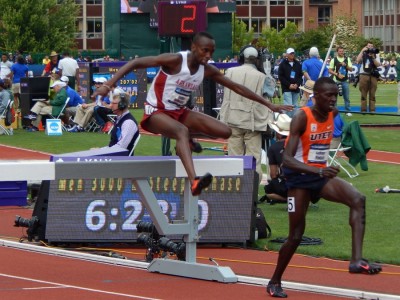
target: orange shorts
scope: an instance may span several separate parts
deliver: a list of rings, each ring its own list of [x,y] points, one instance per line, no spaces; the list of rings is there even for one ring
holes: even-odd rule
[[[167,115],[173,119],[183,123],[189,114],[190,110],[184,107],[177,110],[167,110],[155,108],[145,103],[145,108],[143,117],[141,123],[140,121],[141,128],[142,128],[147,131],[151,132],[146,126],[151,116],[157,114],[161,113]]]

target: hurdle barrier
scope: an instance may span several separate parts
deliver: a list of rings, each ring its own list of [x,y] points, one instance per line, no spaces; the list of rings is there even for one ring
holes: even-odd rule
[[[192,196],[189,182],[186,172],[180,159],[172,158],[166,158],[155,160],[142,157],[136,160],[108,161],[86,161],[74,162],[58,159],[54,162],[40,161],[22,161],[14,162],[10,161],[0,162],[1,173],[0,181],[37,180],[52,180],[81,178],[88,179],[94,179],[99,177],[99,170],[101,170],[101,177],[108,178],[118,177],[131,179],[147,210],[158,232],[162,235],[178,234],[183,235],[186,246],[186,257],[185,261],[161,258],[154,259],[148,266],[147,271],[193,278],[230,283],[237,282],[238,278],[230,268],[216,265],[200,264],[196,262],[196,244],[199,239],[198,228],[199,219],[198,212],[197,197]],[[184,218],[180,222],[168,223],[149,184],[148,178],[153,176],[170,177],[185,177],[184,198]],[[194,160],[195,169],[197,174],[204,174],[208,171],[215,176],[242,176],[244,167],[243,158],[228,158],[207,158]]]

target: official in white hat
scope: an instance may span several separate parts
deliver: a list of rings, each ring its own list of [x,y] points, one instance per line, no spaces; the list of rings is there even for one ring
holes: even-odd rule
[[[270,204],[281,203],[286,203],[287,195],[287,190],[284,177],[281,168],[283,156],[284,147],[286,138],[289,134],[291,119],[288,115],[284,114],[279,114],[276,120],[270,123],[269,126],[275,131],[276,135],[276,142],[269,147],[267,152],[268,162],[270,173],[270,179],[267,184],[264,188],[266,195],[266,199]]]
[[[278,77],[281,84],[283,99],[285,105],[292,105],[297,109],[300,93],[300,87],[303,81],[303,77],[302,66],[300,62],[296,59],[295,54],[295,49],[290,47],[286,51],[286,58],[279,63],[278,72]],[[288,112],[289,116],[293,116],[295,109],[294,111]]]
[[[287,136],[289,135],[291,119],[287,114],[279,114],[276,120],[276,121],[271,122],[269,125],[275,132],[283,136]]]
[[[261,166],[262,148],[262,140],[261,136],[267,129],[268,121],[273,119],[272,112],[259,103],[253,101],[238,94],[230,89],[225,88],[223,100],[220,112],[220,117],[221,121],[227,124],[232,131],[232,135],[228,139],[228,155],[253,156],[256,161],[256,170],[261,181],[263,173]],[[241,49],[239,56],[239,60],[240,66],[227,69],[226,76],[233,81],[242,85],[259,95],[268,98],[266,95],[267,91],[265,87],[267,76],[256,67],[259,65],[259,51],[254,46],[248,45]]]

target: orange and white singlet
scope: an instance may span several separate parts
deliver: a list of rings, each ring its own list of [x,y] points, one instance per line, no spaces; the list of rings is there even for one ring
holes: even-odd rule
[[[308,165],[319,167],[326,167],[329,155],[329,150],[334,128],[333,116],[333,112],[329,112],[327,120],[321,123],[315,120],[310,107],[303,107],[299,108],[304,111],[307,117],[307,122],[306,129],[300,139],[294,158]]]
[[[182,63],[180,72],[174,75],[166,74],[161,68],[155,77],[150,88],[147,96],[145,110],[155,110],[159,109],[168,110],[176,110],[180,109],[186,105],[190,98],[192,93],[198,89],[202,82],[204,77],[204,66],[200,64],[198,70],[195,74],[191,74],[187,63],[188,51],[183,51],[178,53],[180,53],[182,57]],[[151,114],[151,111],[146,111],[147,114]]]

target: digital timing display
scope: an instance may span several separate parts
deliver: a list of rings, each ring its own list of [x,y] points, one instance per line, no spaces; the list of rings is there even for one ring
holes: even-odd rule
[[[207,24],[206,1],[172,1],[168,2],[158,2],[158,32],[160,36],[184,36],[193,35],[198,32],[206,30]]]
[[[144,104],[147,94],[147,75],[145,69],[135,69],[130,72],[118,81],[117,85],[123,89],[127,94],[131,96],[130,101],[132,108],[143,108]],[[97,63],[98,71],[101,74],[108,74],[111,78],[126,62],[108,62],[106,63]]]
[[[96,179],[64,179],[50,182],[46,230],[45,238],[50,242],[135,242],[137,238],[136,226],[140,220],[151,222],[150,216],[135,188],[131,179],[113,178],[100,178]],[[254,215],[254,197],[257,197],[257,191],[254,187],[255,171],[244,169],[244,176],[214,177],[212,184],[201,194],[198,201],[199,219],[198,230],[201,237],[199,243],[206,242],[222,243],[226,242],[237,243],[243,243],[250,240],[252,219]],[[183,220],[184,215],[183,194],[185,180],[180,178],[151,177],[149,183],[168,222]],[[168,236],[172,238],[182,239],[182,236]]]

